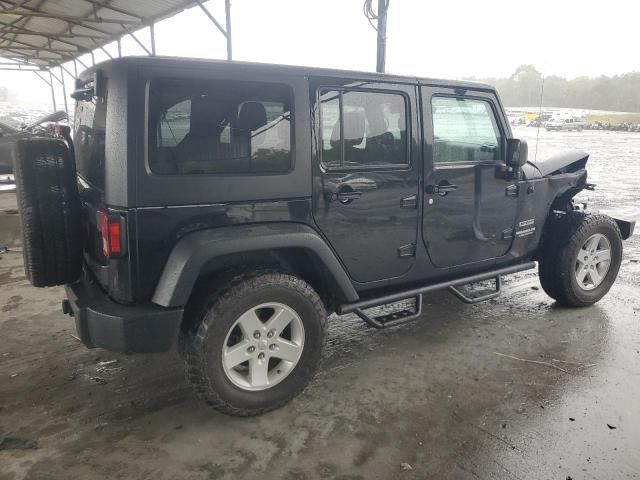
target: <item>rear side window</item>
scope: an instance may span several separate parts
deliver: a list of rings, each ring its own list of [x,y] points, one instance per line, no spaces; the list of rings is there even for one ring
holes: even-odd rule
[[[206,81],[194,80],[166,79],[153,81],[150,90],[150,112],[149,165],[152,172],[158,174],[286,174],[292,166],[291,129],[291,94],[288,86],[268,83],[210,80]]]
[[[407,133],[406,123],[407,113],[405,98],[400,94],[379,92],[323,90],[320,96],[320,117],[322,148],[322,162],[328,168],[390,167],[408,164]]]
[[[435,163],[495,161],[501,159],[501,133],[493,109],[488,101],[467,98],[453,97],[432,97],[434,143],[433,150],[433,159]]]
[[[102,190],[104,189],[105,164],[105,136],[106,114],[108,94],[105,86],[104,98],[93,97],[93,99],[78,101],[74,117],[74,144],[76,167],[78,174],[93,186]]]

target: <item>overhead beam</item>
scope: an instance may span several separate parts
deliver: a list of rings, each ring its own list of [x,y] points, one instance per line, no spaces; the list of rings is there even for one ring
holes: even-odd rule
[[[124,25],[122,25],[122,28],[135,40],[148,55],[153,55],[152,51],[151,51],[145,46],[143,42],[141,42],[135,34],[134,32],[129,29]]]
[[[84,23],[86,22],[90,23],[109,24],[131,24],[133,25],[141,23],[137,20],[114,19],[99,17],[82,17],[66,15],[57,15],[38,11],[26,10],[22,10],[27,7],[21,7],[20,11],[8,10],[4,10],[0,13],[4,15],[11,15],[20,16],[24,18],[48,18],[63,21],[68,21]]]
[[[197,3],[202,10],[206,15],[214,24],[225,37],[227,37],[227,33],[226,31],[215,18],[211,13],[204,5],[201,0],[196,0]]]
[[[109,32],[101,29],[94,25],[90,25],[84,24],[78,21],[66,19],[69,24],[69,33],[72,33],[70,25],[75,25],[87,29],[101,33],[109,37],[113,36],[113,32]],[[35,7],[24,5],[21,7],[30,12],[38,12],[40,8],[45,1],[43,0]],[[16,0],[0,0],[6,3],[16,6]],[[20,19],[12,21],[12,24],[20,20]],[[28,21],[32,18],[27,18],[24,20]]]
[[[23,41],[16,39],[17,35],[29,35],[27,34],[23,34],[7,32],[2,28],[0,28],[0,39],[6,41],[19,43],[25,46],[32,46],[32,44],[27,43]],[[89,49],[86,46],[75,43],[65,39],[59,38],[52,38],[47,36],[45,37],[49,42],[54,41],[59,42],[73,47],[81,51],[85,51]],[[0,20],[0,25],[10,25],[8,24]],[[4,35],[13,35],[13,38],[9,39]],[[38,46],[41,48],[46,48],[43,46]],[[2,45],[0,42],[0,46]]]
[[[118,13],[136,18],[140,21],[144,20],[144,17],[126,10],[122,8],[111,5],[103,1],[93,0],[83,0],[88,3],[92,4],[100,8],[107,9]]]
[[[0,64],[0,71],[30,71],[37,72],[41,70],[39,69],[30,67],[26,67],[22,66],[13,67],[1,66]]]
[[[63,49],[57,48],[53,48],[46,46],[39,46],[31,45],[27,46],[21,45],[12,45],[11,48],[17,50],[39,50],[51,52],[62,53],[78,53],[78,50]],[[1,35],[0,38],[4,38]],[[0,48],[2,48],[2,45],[0,45]]]
[[[232,49],[231,28],[230,5],[230,0],[225,0],[225,17],[226,29],[221,26],[221,25],[213,15],[206,7],[201,0],[195,0],[198,5],[205,14],[222,34],[225,38],[227,43],[227,60],[232,60]]]
[[[19,35],[35,37],[41,37],[54,40],[55,41],[62,41],[59,39],[66,39],[83,38],[95,40],[108,39],[108,37],[100,35],[67,34],[63,33],[51,33],[35,31],[30,31],[21,29],[9,28],[0,28],[0,32],[8,34],[12,34]]]
[[[113,57],[105,48],[96,41],[94,39],[94,43],[96,47],[97,48],[104,52],[111,60]]]
[[[72,38],[107,39],[108,37],[102,34],[98,35],[91,34],[69,33],[48,32],[32,30],[24,27],[6,26],[8,27],[0,27],[0,31],[4,33],[18,34],[32,36],[38,36],[56,39],[61,38]],[[0,21],[0,25],[9,25],[8,23]]]

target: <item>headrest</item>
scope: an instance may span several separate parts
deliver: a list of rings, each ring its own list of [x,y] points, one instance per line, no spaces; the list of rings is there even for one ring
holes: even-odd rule
[[[365,115],[361,112],[348,112],[344,114],[344,129],[343,133],[344,137],[345,147],[352,147],[362,143],[365,133]],[[338,120],[334,125],[331,137],[331,144],[333,148],[339,147],[340,137],[340,123]]]
[[[267,124],[266,110],[262,103],[251,101],[243,104],[240,111],[236,127],[241,130],[244,130],[250,132],[255,130]]]

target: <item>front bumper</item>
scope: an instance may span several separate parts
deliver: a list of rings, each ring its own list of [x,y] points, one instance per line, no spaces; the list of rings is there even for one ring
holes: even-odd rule
[[[77,334],[81,341],[89,348],[101,347],[112,351],[127,353],[148,353],[168,351],[176,341],[183,315],[183,308],[164,308],[152,304],[122,305],[113,301],[85,274],[80,280],[65,286],[68,301],[63,302],[63,311],[74,317]]]

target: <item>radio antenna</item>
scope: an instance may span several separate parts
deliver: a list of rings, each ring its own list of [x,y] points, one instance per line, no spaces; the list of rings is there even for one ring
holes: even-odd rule
[[[537,124],[536,147],[534,157],[534,163],[536,162],[537,158],[539,138],[540,129],[541,123],[540,118],[542,115],[542,107],[543,101],[544,85],[545,79],[544,74],[541,74],[541,89],[539,107],[539,113],[538,117]]]

